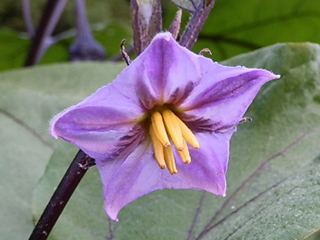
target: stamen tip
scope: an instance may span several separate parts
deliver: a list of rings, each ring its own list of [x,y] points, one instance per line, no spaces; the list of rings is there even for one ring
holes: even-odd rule
[[[173,171],[169,173],[172,175],[174,175],[178,173],[177,171]]]
[[[163,165],[158,166],[162,169],[166,169],[166,167],[167,166]]]
[[[186,159],[182,162],[184,162],[184,164],[190,164],[191,163],[191,159]]]

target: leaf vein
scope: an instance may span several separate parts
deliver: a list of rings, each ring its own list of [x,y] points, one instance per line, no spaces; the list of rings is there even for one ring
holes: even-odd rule
[[[0,109],[0,113],[12,120],[16,123],[22,127],[30,133],[44,145],[49,148],[53,150],[54,150],[53,146],[38,133],[31,127],[26,123],[14,115],[2,109]]]
[[[222,214],[227,207],[237,196],[253,179],[257,177],[266,166],[268,164],[273,160],[277,159],[278,157],[283,156],[285,152],[286,152],[298,144],[307,137],[320,131],[320,127],[319,127],[312,131],[305,133],[289,144],[280,151],[273,155],[269,158],[261,163],[257,169],[245,180],[242,182],[240,186],[236,189],[234,193],[230,195],[221,207],[216,213],[210,220],[209,222],[200,233],[198,237],[195,239],[200,239],[202,238],[207,234],[217,225],[216,221]],[[239,209],[234,210],[238,212]]]

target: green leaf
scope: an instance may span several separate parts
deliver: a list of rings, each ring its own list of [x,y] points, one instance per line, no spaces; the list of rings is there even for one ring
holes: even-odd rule
[[[80,101],[101,86],[113,80],[124,66],[123,64],[101,63],[88,63],[84,64],[70,64],[30,68],[22,70],[0,73],[0,152],[1,157],[0,178],[0,238],[5,240],[26,239],[31,232],[33,227],[31,202],[33,189],[43,174],[46,166],[58,142],[50,137],[48,130],[49,120],[56,114],[65,108]]]
[[[108,219],[103,209],[103,198],[101,193],[102,185],[99,175],[96,168],[92,167],[86,174],[73,195],[65,209],[63,215],[57,223],[50,238],[51,239],[57,239],[65,238],[67,236],[78,239],[108,239],[109,234]],[[34,208],[34,215],[37,216],[41,215],[43,210],[48,202],[56,187],[59,183],[64,173],[67,169],[78,151],[75,147],[71,147],[69,143],[62,143],[60,148],[53,154],[48,166],[45,176],[41,180],[41,184],[34,190],[34,200],[33,204]]]
[[[124,38],[128,40],[128,46],[132,37],[132,30],[130,24],[130,11],[129,2],[125,0],[112,0],[108,1],[100,0],[95,0],[93,4],[87,2],[86,10],[91,28],[95,39],[104,47],[107,52],[107,58],[109,59],[119,55],[120,43]],[[23,17],[21,13],[21,3],[9,0],[2,0],[0,3],[0,17],[1,21],[0,36],[0,71],[17,68],[23,66],[27,56],[31,42],[27,33],[25,33],[25,25]],[[74,3],[70,0],[64,10],[62,16],[55,29],[54,36],[58,36],[60,40],[46,51],[40,64],[63,62],[67,62],[69,58],[68,49],[74,40],[75,32],[75,26]],[[32,18],[36,27],[39,23],[45,2],[41,0],[34,0],[30,3]]]
[[[22,66],[25,60],[27,51],[29,44],[29,43],[26,39],[22,39],[18,34],[12,31],[6,29],[2,29],[1,31],[0,29],[0,53],[1,51],[0,60],[1,58],[0,65],[0,71],[3,70],[13,68],[17,68]]]
[[[234,56],[238,54],[251,51],[262,47],[281,42],[303,42],[307,41],[320,43],[320,36],[317,31],[320,27],[320,1],[316,0],[309,0],[305,1],[297,0],[284,0],[280,1],[276,0],[261,1],[253,0],[216,0],[215,5],[200,34],[199,39],[194,49],[197,52],[204,48],[210,48],[213,54],[213,59],[220,61]]]
[[[69,203],[52,233],[50,239],[123,239],[253,239],[305,239],[320,229],[320,152],[319,148],[320,128],[320,86],[320,46],[313,44],[303,44],[280,44],[231,59],[224,64],[231,65],[244,65],[250,67],[262,67],[282,75],[281,79],[270,82],[264,86],[248,111],[245,115],[253,118],[253,122],[240,125],[231,142],[231,154],[228,175],[227,174],[228,186],[227,196],[223,198],[199,191],[187,190],[164,190],[154,192],[139,199],[126,207],[119,213],[119,223],[111,223],[104,214],[99,178],[95,166],[90,169]],[[45,174],[34,193],[34,207],[37,219],[77,150],[65,143],[53,156]],[[90,85],[84,83],[83,87]]]

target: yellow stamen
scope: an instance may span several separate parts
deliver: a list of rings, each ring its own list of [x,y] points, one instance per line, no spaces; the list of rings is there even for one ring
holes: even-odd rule
[[[163,119],[160,113],[156,111],[151,116],[151,125],[157,138],[162,144],[162,145],[166,147],[170,145],[170,144],[166,131],[164,124]]]
[[[183,151],[178,151],[178,153],[182,160],[184,164],[188,164],[191,163],[191,159],[189,151],[185,140],[182,142],[184,143],[184,147]]]
[[[170,173],[173,175],[173,174],[177,174],[178,173],[177,171],[175,162],[172,150],[170,146],[162,148],[164,149],[164,157],[165,161]]]
[[[178,118],[176,118],[181,130],[183,137],[193,148],[198,149],[200,148],[200,146],[195,136],[189,128],[177,117]]]
[[[161,143],[157,138],[155,135],[155,134],[151,125],[150,124],[149,132],[150,136],[154,151],[155,157],[156,160],[158,164],[161,169],[165,169],[166,167],[166,165],[164,157],[164,148]]]
[[[191,158],[188,147],[187,142],[196,149],[201,148],[195,136],[192,132],[178,116],[176,116],[174,112],[164,105],[163,106],[159,106],[151,112],[149,130],[150,138],[153,146],[154,154],[156,160],[158,165],[162,169],[168,168],[169,172],[173,175],[178,173],[176,166],[175,160],[172,149],[170,145],[171,140],[176,149],[180,157],[184,164],[188,164],[191,163]]]
[[[182,151],[184,147],[183,146],[183,140],[184,142],[181,131],[179,124],[176,120],[177,118],[173,112],[168,109],[167,109],[162,112],[162,113],[165,125],[169,135],[175,147],[178,151]]]

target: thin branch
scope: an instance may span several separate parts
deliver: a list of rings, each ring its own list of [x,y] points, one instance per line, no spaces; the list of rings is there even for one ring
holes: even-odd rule
[[[83,38],[83,39],[87,38],[91,39],[92,37],[90,28],[88,23],[88,19],[86,15],[86,10],[85,1],[83,0],[75,0],[76,16],[76,22],[77,34],[79,38]]]
[[[174,39],[177,39],[179,34],[180,30],[182,15],[182,9],[179,9],[176,13],[173,21],[169,29],[169,31],[172,35]]]
[[[201,30],[209,14],[215,3],[215,0],[211,0],[208,5],[204,4],[204,0],[202,5],[197,6],[197,8],[193,14],[190,20],[186,29],[181,37],[180,44],[180,45],[185,47],[189,49],[191,49],[196,41]]]
[[[120,47],[120,51],[124,61],[125,61],[128,66],[131,64],[131,61],[129,56],[125,49],[124,45],[126,41],[125,39],[121,41]]]
[[[76,188],[86,172],[91,166],[95,165],[94,160],[87,155],[81,150],[79,150],[69,168],[65,174],[56,190],[50,200],[32,233],[29,240],[46,240],[55,224]]]
[[[51,39],[52,45],[56,44],[56,43],[68,38],[75,37],[77,36],[77,30],[74,28],[67,30],[59,33],[54,36],[51,37]],[[91,30],[101,31],[102,30],[106,27],[104,23],[97,23],[95,24],[91,24],[90,27]]]
[[[76,35],[76,30],[72,28],[72,29],[67,30],[59,33],[54,36],[51,37],[52,45],[56,44],[57,43],[62,41],[63,40],[77,36]]]
[[[75,42],[70,46],[69,51],[69,59],[72,61],[89,61],[87,60],[96,61],[100,61],[105,59],[106,53],[104,49],[100,44],[96,42],[92,35],[89,25],[87,16],[86,15],[86,8],[84,0],[75,0],[76,14],[76,28],[77,32],[76,37],[77,35]]]
[[[23,12],[24,21],[26,25],[27,32],[28,32],[31,38],[33,38],[35,33],[35,32],[32,20],[30,6],[30,1],[28,0],[22,0],[22,4]]]
[[[132,20],[133,34],[133,41],[136,54],[138,55],[145,50],[145,48],[149,45],[153,38],[157,33],[161,32],[162,28],[162,17],[161,0],[154,0],[146,1],[132,0],[131,3]]]
[[[29,50],[28,56],[25,63],[25,66],[31,66],[37,64],[40,60],[47,49],[51,46],[53,41],[51,41],[51,35],[57,23],[68,0],[48,0],[47,5],[46,5],[41,18],[39,26],[35,34],[34,39],[31,46]]]
[[[114,56],[107,60],[114,62],[122,61],[123,59],[123,55],[120,49],[120,54],[118,54]],[[134,54],[134,48],[133,46],[129,46],[126,51],[126,54],[129,56],[133,54]]]

